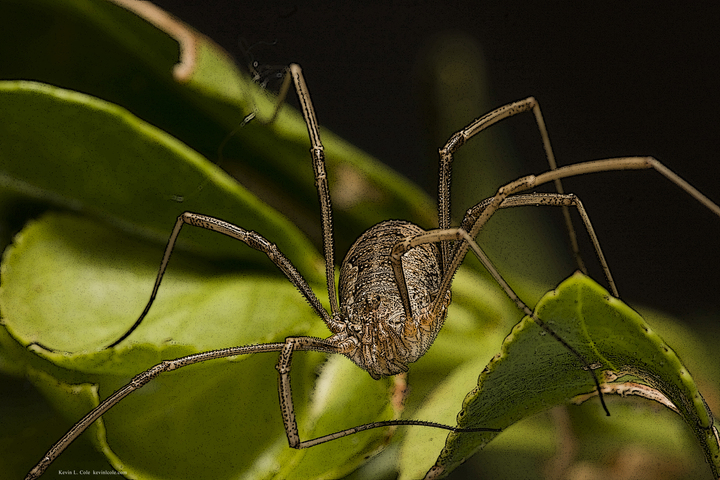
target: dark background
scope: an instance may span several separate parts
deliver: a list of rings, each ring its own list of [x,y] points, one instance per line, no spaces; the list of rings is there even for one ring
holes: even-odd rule
[[[531,95],[540,100],[558,161],[562,164],[616,156],[653,155],[719,203],[720,136],[717,85],[720,44],[716,38],[720,15],[705,6],[665,2],[343,2],[314,2],[214,0],[199,2],[162,0],[155,2],[220,43],[243,65],[254,59],[262,64],[301,63],[308,80],[320,123],[407,175],[435,196],[435,146],[428,148],[417,85],[419,55],[436,36],[453,31],[472,36],[483,48],[495,107]],[[566,182],[567,190],[579,194],[594,221],[623,297],[661,308],[689,319],[717,322],[719,276],[716,244],[720,234],[720,221],[656,173],[599,174]],[[535,127],[529,117],[504,122],[528,174],[545,170]]]

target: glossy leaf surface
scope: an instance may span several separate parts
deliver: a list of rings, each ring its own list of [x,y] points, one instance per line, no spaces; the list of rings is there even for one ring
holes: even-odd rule
[[[592,365],[605,374],[609,381],[623,382],[634,381],[649,386],[665,395],[677,408],[686,425],[698,441],[713,474],[717,475],[720,463],[720,448],[713,417],[690,375],[674,352],[642,319],[639,315],[588,278],[577,273],[544,297],[536,307],[536,314]],[[542,330],[530,317],[525,317],[505,340],[501,352],[490,361],[480,375],[477,387],[468,394],[458,415],[458,427],[489,427],[506,429],[518,421],[557,405],[565,404],[576,396],[595,390],[592,380],[582,369],[577,359],[555,339]],[[450,433],[444,448],[426,478],[440,478],[499,434],[493,433]],[[412,445],[423,444],[427,450],[432,450],[430,438],[440,441],[435,434],[418,430],[408,434],[404,478],[417,478],[423,469],[412,452]]]

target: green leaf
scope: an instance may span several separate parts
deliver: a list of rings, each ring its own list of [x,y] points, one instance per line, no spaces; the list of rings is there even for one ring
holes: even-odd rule
[[[0,149],[0,185],[5,190],[97,216],[107,222],[161,243],[166,239],[176,216],[189,208],[198,208],[224,218],[240,217],[237,221],[247,228],[262,231],[272,238],[285,239],[286,251],[301,269],[310,272],[315,271],[317,257],[311,245],[293,225],[196,153],[174,138],[140,120],[121,108],[86,95],[31,82],[0,82],[0,110],[6,119],[2,133],[5,140]],[[190,229],[179,240],[179,246],[213,257],[232,257],[260,262],[264,255],[250,249],[239,249],[232,239],[196,229]],[[172,200],[175,195],[197,189],[203,185],[194,202],[182,204]]]
[[[219,163],[250,191],[291,219],[304,233],[319,242],[317,195],[308,152],[309,142],[301,114],[284,104],[276,121],[266,125],[256,120],[233,134],[219,158],[217,150],[248,114],[257,109],[259,120],[268,118],[278,101],[237,68],[230,56],[206,37],[147,2],[117,2],[134,9],[132,13],[107,0],[70,0],[62,2],[42,0],[0,2],[0,55],[9,61],[0,63],[0,78],[33,80],[83,92],[122,107],[178,139],[208,159]],[[404,218],[429,227],[435,222],[433,201],[409,180],[398,176],[381,163],[323,128],[331,187],[338,194],[334,197],[335,231],[339,251],[345,251],[358,235],[358,224],[364,229],[389,218]],[[3,150],[16,152],[35,145],[52,153],[55,128],[68,135],[63,143],[83,140],[87,134],[82,128],[71,130],[76,117],[45,111],[30,119],[20,111],[14,128],[9,131],[0,123],[0,176],[4,162]],[[246,227],[238,209],[229,214],[217,208],[205,185],[207,174],[185,168],[156,184],[156,193],[169,202],[171,198],[184,198],[184,203],[175,207],[224,217]],[[149,157],[127,158],[138,172],[145,170]],[[122,199],[126,205],[137,202],[137,208],[149,208],[144,197]],[[0,106],[3,118],[15,118],[17,111]],[[178,184],[167,182],[179,174],[188,175]],[[18,161],[28,162],[33,155],[23,155]],[[68,179],[84,174],[84,170],[77,170]],[[158,211],[157,220],[168,222]]]
[[[6,328],[23,346],[38,342],[57,351],[31,346],[24,359],[32,380],[71,421],[76,421],[81,415],[136,374],[165,359],[214,348],[281,340],[290,334],[326,335],[317,317],[289,282],[262,273],[220,274],[181,259],[174,261],[153,310],[130,340],[109,351],[103,347],[130,325],[146,300],[155,276],[156,248],[128,238],[88,220],[69,215],[47,215],[25,228],[5,255],[1,296]],[[351,469],[385,437],[382,431],[309,450],[289,450],[279,415],[276,387],[275,355],[254,355],[193,366],[161,377],[113,408],[89,434],[117,470],[137,478],[233,478],[242,473],[263,478],[287,478],[282,472],[294,469],[313,471],[313,477]],[[324,361],[324,355],[300,353],[293,363],[294,394],[302,436],[329,433],[340,424],[350,426],[393,416],[386,382],[377,382],[342,357],[323,368],[318,383],[342,386],[331,390],[329,398],[312,392],[316,371]],[[303,459],[306,455],[340,459],[325,464]],[[361,395],[367,408],[347,411]],[[266,307],[269,295],[273,297],[272,308]],[[83,408],[74,407],[82,397]]]
[[[692,378],[673,351],[647,325],[638,314],[588,278],[578,273],[559,285],[557,289],[547,294],[536,307],[536,314],[567,342],[583,355],[591,365],[596,364],[611,384],[630,380],[647,385],[662,393],[677,407],[680,415],[700,445],[712,472],[716,477],[720,467],[720,448],[711,414]],[[458,427],[488,427],[506,429],[518,421],[592,391],[594,387],[591,377],[582,370],[576,357],[529,318],[525,317],[513,330],[503,344],[501,351],[482,371],[476,387],[467,395],[457,419]],[[440,478],[496,437],[497,433],[451,433],[427,478]],[[432,452],[442,441],[437,433],[417,429],[409,433],[403,447],[403,478],[418,478],[431,468]],[[433,401],[445,404],[468,384],[467,375],[474,367],[476,373],[484,362],[480,361],[467,366],[454,381],[447,383],[437,390],[424,408],[431,409]]]

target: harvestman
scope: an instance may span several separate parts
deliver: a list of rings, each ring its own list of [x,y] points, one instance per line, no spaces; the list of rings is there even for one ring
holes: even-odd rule
[[[364,232],[351,247],[342,264],[337,297],[334,286],[334,247],[331,204],[325,167],[324,152],[312,103],[299,66],[292,64],[282,92],[287,92],[292,77],[310,136],[312,161],[320,203],[327,286],[331,313],[326,311],[304,278],[277,247],[259,234],[210,216],[188,212],[179,216],[167,244],[149,302],[135,324],[109,348],[125,340],[141,323],[154,301],[178,236],[185,223],[228,235],[265,254],[301,293],[333,334],[328,338],[290,337],[283,342],[233,347],[199,353],[163,362],[136,376],[129,383],[112,394],[70,429],[29,473],[25,479],[38,478],[56,457],[90,425],[118,402],[162,373],[209,360],[240,355],[268,352],[280,352],[277,368],[280,377],[279,397],[282,416],[290,448],[306,448],[372,428],[402,425],[420,425],[458,431],[500,431],[492,428],[462,429],[418,420],[393,420],[370,423],[308,440],[300,440],[295,416],[289,374],[294,351],[315,351],[345,355],[375,379],[404,372],[428,350],[442,326],[451,300],[450,288],[454,274],[470,248],[519,308],[572,353],[592,377],[604,410],[608,413],[597,376],[584,357],[547,326],[513,291],[474,240],[491,216],[500,208],[533,205],[562,206],[564,210],[573,249],[581,269],[577,244],[567,206],[577,207],[614,295],[618,294],[588,217],[579,199],[572,194],[564,194],[559,179],[571,176],[614,170],[655,169],[719,216],[720,208],[706,197],[655,159],[648,157],[613,158],[557,167],[538,103],[532,97],[503,106],[480,118],[452,136],[440,152],[438,228],[427,231],[407,221],[385,221]],[[468,139],[500,120],[528,111],[533,111],[551,170],[536,176],[525,176],[500,188],[495,195],[468,209],[459,228],[450,228],[450,180],[453,155]],[[517,194],[554,181],[558,193]]]

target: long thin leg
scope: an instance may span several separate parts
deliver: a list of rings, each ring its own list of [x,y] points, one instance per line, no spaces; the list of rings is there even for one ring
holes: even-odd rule
[[[283,81],[277,95],[276,101],[274,107],[270,116],[266,118],[262,118],[258,116],[258,111],[257,106],[254,106],[252,112],[246,116],[239,126],[234,129],[222,142],[222,146],[236,133],[246,124],[252,120],[265,125],[273,123],[276,119],[285,102],[291,86],[292,80],[291,76],[289,74],[291,68],[279,68],[284,72]],[[253,80],[256,84],[261,76],[262,75],[251,66],[253,73]],[[267,85],[264,84],[260,84],[264,90]]]
[[[514,195],[505,199],[499,208],[505,208],[519,206],[540,206],[544,205],[555,206],[562,206],[564,211],[569,207],[575,207],[583,222],[586,231],[590,239],[611,291],[615,297],[619,297],[617,288],[597,237],[589,217],[580,199],[574,194],[535,193],[523,195]],[[477,220],[484,210],[493,200],[491,197],[468,209],[460,227],[466,231],[470,231]]]
[[[450,227],[451,215],[450,202],[451,204],[450,191],[452,163],[454,153],[470,138],[496,123],[502,120],[524,112],[532,111],[541,136],[546,157],[551,170],[555,170],[557,166],[545,124],[539,104],[533,96],[528,98],[502,106],[487,114],[475,120],[469,125],[452,136],[443,148],[439,150],[440,158],[440,165],[438,195],[438,224],[440,229],[446,229]],[[563,206],[563,213],[573,253],[580,269],[586,271],[580,255],[575,231],[571,219],[568,208]],[[452,256],[450,249],[450,242],[444,241],[440,243],[443,262],[443,274],[448,267],[449,269]],[[565,192],[559,178],[554,181],[557,192],[561,194]]]
[[[282,415],[289,444],[293,448],[306,448],[366,430],[383,427],[405,425],[424,426],[444,429],[457,432],[476,432],[483,431],[500,432],[502,429],[484,428],[461,429],[431,422],[411,420],[394,420],[375,422],[351,428],[306,441],[300,440],[293,404],[290,381],[290,370],[293,351],[317,351],[327,353],[342,353],[342,348],[327,340],[311,337],[289,337],[283,342],[233,347],[204,352],[164,361],[133,377],[130,382],[113,393],[72,427],[45,455],[41,460],[26,476],[24,480],[31,480],[40,477],[52,462],[80,435],[94,422],[131,393],[143,387],[161,374],[206,361],[242,355],[272,352],[280,352],[277,368],[280,378],[278,391]]]
[[[247,115],[238,127],[225,137],[218,150],[220,159],[222,150],[229,139],[241,128],[251,121],[257,121],[264,124],[271,123],[276,119],[289,91],[291,81],[294,82],[298,98],[308,131],[311,144],[311,154],[316,184],[321,210],[322,233],[328,295],[333,319],[336,320],[339,316],[339,308],[335,289],[334,270],[334,241],[332,219],[332,209],[325,165],[324,148],[321,141],[317,119],[307,86],[300,66],[292,63],[288,68],[288,73],[285,77],[278,96],[276,105],[270,117],[266,119],[259,119],[256,110]],[[139,323],[147,312],[144,312],[140,319],[125,336],[129,334]],[[330,323],[324,314],[318,312],[329,325]],[[110,346],[114,346],[125,338],[124,336]],[[205,181],[200,187],[204,187]]]
[[[688,183],[657,160],[651,157],[624,157],[584,162],[561,167],[557,169],[548,171],[537,176],[532,175],[520,178],[500,188],[495,196],[491,198],[487,205],[483,210],[468,233],[471,238],[475,238],[489,219],[497,210],[506,198],[514,194],[529,190],[545,183],[572,176],[618,170],[637,170],[653,168],[685,191],[716,215],[720,217],[720,207]],[[467,242],[461,241],[456,244],[454,255],[449,268],[444,275],[438,292],[446,292],[450,287],[454,273],[462,262],[469,247]],[[436,313],[442,308],[441,301],[435,300],[433,309]]]
[[[265,352],[277,352],[282,350],[284,343],[269,343],[269,344],[242,346],[210,351],[164,361],[137,375],[126,385],[114,392],[72,427],[45,455],[41,460],[26,476],[25,480],[37,479],[59,455],[81,434],[94,422],[115,405],[131,393],[141,388],[162,373],[176,370],[182,367],[215,359],[241,355]]]
[[[458,428],[432,422],[416,420],[391,420],[374,422],[342,430],[312,439],[303,441],[300,438],[295,415],[291,389],[290,372],[293,352],[297,350],[316,350],[317,342],[323,342],[322,340],[309,337],[288,337],[283,347],[276,367],[280,375],[279,384],[279,393],[282,416],[290,447],[299,449],[311,447],[360,432],[376,428],[395,426],[423,426],[443,429],[458,432],[478,432],[483,431],[498,432],[502,429],[490,428],[474,428],[470,429]]]
[[[219,152],[225,144],[239,129],[252,120],[265,124],[271,123],[276,119],[289,91],[291,82],[295,83],[295,88],[308,131],[311,147],[310,151],[321,210],[323,249],[325,261],[327,287],[332,315],[336,319],[339,315],[339,308],[335,289],[334,270],[334,240],[332,220],[332,209],[325,165],[324,148],[321,141],[317,119],[307,86],[300,66],[296,64],[291,64],[283,81],[275,106],[270,117],[266,119],[259,119],[255,110],[246,116],[242,123],[223,140]]]
[[[536,324],[549,334],[576,357],[591,376],[598,392],[601,392],[600,383],[586,358],[549,327],[522,301],[501,275],[490,259],[469,234],[463,228],[454,228],[452,229],[441,229],[431,230],[399,242],[393,249],[392,258],[400,258],[405,251],[422,244],[440,242],[446,240],[460,241],[469,246],[483,265],[495,280],[503,289],[507,295],[525,315],[530,316]],[[404,278],[401,274],[403,268],[395,269],[397,284],[404,282]],[[610,414],[601,393],[599,395],[602,406],[608,417]],[[556,206],[562,206],[559,202]]]
[[[628,170],[653,168],[685,191],[716,215],[720,216],[720,207],[676,174],[652,157],[626,157],[585,162],[562,167],[539,175],[523,177],[500,188],[495,196],[487,200],[483,205],[469,232],[461,228],[452,230],[440,229],[440,231],[449,231],[454,233],[437,236],[428,232],[412,239],[407,239],[396,244],[391,255],[397,283],[402,292],[405,279],[399,261],[404,252],[419,244],[456,240],[455,251],[449,269],[445,271],[433,307],[433,315],[437,315],[442,307],[441,300],[449,289],[455,272],[463,260],[468,249],[472,248],[480,260],[506,292],[526,314],[532,314],[510,288],[475,242],[467,239],[474,239],[489,219],[511,195],[528,190],[548,182],[571,176],[617,170]],[[570,349],[584,364],[589,369],[588,365],[577,352]],[[564,345],[568,345],[555,334],[550,333]],[[533,315],[540,326],[542,321]],[[593,373],[596,385],[598,385],[597,379]],[[600,252],[598,243],[595,249]],[[603,400],[605,411],[609,414]],[[409,301],[405,311],[408,311]]]
[[[275,245],[260,235],[252,231],[248,231],[228,222],[209,216],[189,212],[185,212],[178,217],[165,249],[156,280],[149,300],[143,311],[132,327],[106,348],[111,348],[117,345],[129,336],[141,323],[149,311],[156,297],[174,247],[183,225],[188,224],[221,233],[241,241],[253,248],[266,254],[271,261],[277,266],[303,295],[312,307],[328,326],[333,333],[340,331],[341,327],[326,311],[310,287],[290,261]]]
[[[614,296],[619,296],[616,286],[594,229],[581,201],[575,194],[536,193],[524,195],[514,195],[507,198],[500,204],[499,209],[520,206],[558,206],[566,208],[572,206],[576,207],[594,247],[595,251],[611,290]],[[396,280],[407,318],[415,318],[412,311],[401,258],[409,249],[417,245],[413,242],[419,237],[410,237],[399,242],[394,247],[391,253],[391,260]],[[468,209],[460,227],[465,231],[470,230],[483,211],[495,200],[493,196]]]
[[[223,152],[229,141],[243,128],[252,121],[265,125],[273,123],[277,117],[286,99],[292,81],[287,68],[280,90],[277,96],[277,101],[270,116],[266,118],[258,117],[259,111],[256,105],[253,105],[252,111],[244,117],[244,119],[231,131],[224,137],[217,149],[217,159],[216,166],[221,166],[224,161],[224,157]],[[205,188],[209,181],[209,177],[206,177],[194,191],[186,195],[174,195],[172,200],[182,203],[185,199],[195,195]],[[252,77],[256,81],[260,74],[256,72]]]
[[[325,165],[324,147],[321,142],[318,124],[307,86],[304,79],[300,66],[296,64],[291,64],[289,70],[295,85],[298,97],[310,137],[312,161],[321,209],[323,240],[323,246],[326,270],[327,287],[333,319],[339,318],[339,308],[335,289],[334,272],[334,244],[332,220],[332,210]]]

